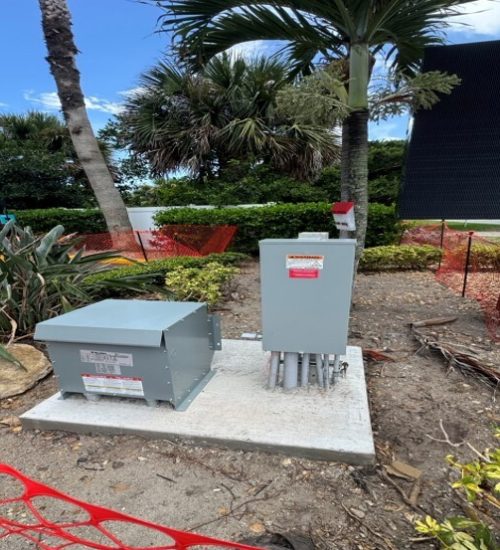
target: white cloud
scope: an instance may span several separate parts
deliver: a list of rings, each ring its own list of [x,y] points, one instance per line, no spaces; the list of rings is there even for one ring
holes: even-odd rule
[[[60,103],[59,98],[56,92],[49,92],[41,93],[37,95],[34,94],[33,90],[30,90],[23,93],[24,99],[30,102],[42,105],[45,109],[50,110],[60,110]]]
[[[470,34],[474,33],[482,35],[498,37],[500,33],[500,2],[497,0],[477,0],[459,9],[465,14],[452,19],[452,27],[454,31]]]
[[[32,103],[38,104],[50,111],[53,110],[61,110],[61,104],[57,92],[44,92],[36,94],[31,90],[25,92],[23,95],[26,100]],[[123,107],[122,103],[109,101],[95,96],[85,96],[85,105],[88,110],[92,110],[99,111],[115,115],[123,111]]]
[[[128,99],[132,98],[145,92],[146,92],[146,88],[143,86],[138,86],[133,88],[125,90],[119,91],[118,94]]]
[[[113,102],[100,98],[93,96],[85,97],[85,104],[87,109],[100,111],[111,114],[115,115],[121,113],[124,109],[123,104],[118,102]]]
[[[0,102],[0,108],[7,107],[8,107],[8,104],[3,102]]]
[[[256,41],[243,42],[239,44],[233,46],[227,50],[228,54],[235,57],[242,57],[246,59],[250,59],[264,54],[266,49],[268,45],[268,41],[262,40],[254,40]]]

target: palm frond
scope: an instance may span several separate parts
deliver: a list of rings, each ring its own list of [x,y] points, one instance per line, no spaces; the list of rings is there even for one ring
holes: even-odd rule
[[[290,65],[280,59],[259,57],[250,61],[223,53],[213,58],[202,70],[195,73],[181,71],[167,64],[159,64],[147,73],[142,82],[144,90],[129,101],[122,120],[127,129],[127,144],[134,153],[147,158],[156,174],[162,175],[169,171],[184,168],[195,174],[205,173],[214,174],[221,168],[221,163],[250,156],[260,158],[269,157],[268,149],[280,150],[274,137],[283,135],[296,121],[294,116],[288,116],[277,110],[277,95],[291,82]],[[301,162],[302,156],[298,148],[297,163]],[[296,171],[293,166],[286,171]]]
[[[442,42],[445,30],[450,20],[461,13],[461,7],[475,0],[421,0],[417,1],[399,0],[181,0],[157,0],[156,4],[163,8],[165,13],[159,19],[160,28],[173,33],[177,48],[183,58],[193,65],[202,65],[213,56],[235,45],[254,40],[280,40],[286,43],[283,51],[294,61],[295,71],[308,72],[319,54],[326,58],[337,56],[342,47],[347,48],[353,43],[362,42],[376,48],[386,45],[390,54],[390,59],[399,70],[415,68],[422,57],[423,49],[427,46]]]

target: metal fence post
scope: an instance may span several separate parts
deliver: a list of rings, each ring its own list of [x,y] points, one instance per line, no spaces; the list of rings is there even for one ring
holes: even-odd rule
[[[471,248],[473,232],[469,232],[467,249],[465,265],[464,278],[462,293],[462,297],[465,297],[466,288],[470,265]]]
[[[148,259],[144,245],[139,231],[136,231],[136,232],[139,242],[144,258],[147,263],[148,261]]]
[[[441,266],[443,254],[444,237],[445,229],[445,221],[443,218],[441,221],[440,244],[441,254],[439,261],[438,270]]]

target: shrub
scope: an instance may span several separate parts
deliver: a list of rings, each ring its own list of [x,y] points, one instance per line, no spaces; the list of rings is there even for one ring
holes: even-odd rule
[[[156,223],[160,226],[164,224],[190,224],[213,225],[226,224],[238,226],[238,231],[232,246],[233,250],[241,252],[254,254],[258,253],[258,241],[265,238],[295,238],[300,231],[329,231],[332,236],[336,236],[337,232],[331,213],[331,207],[329,203],[303,203],[274,205],[251,208],[224,208],[199,210],[187,208],[159,212],[156,217]],[[397,240],[399,233],[399,224],[397,220],[394,208],[372,203],[369,207],[368,228],[366,246],[374,246],[390,244]]]
[[[475,243],[473,242],[471,250],[471,262],[476,268],[481,269],[500,271],[500,244]]]
[[[237,265],[244,261],[248,256],[238,253],[224,253],[222,254],[213,254],[202,257],[178,257],[156,260],[146,263],[140,263],[130,266],[115,268],[108,271],[92,275],[87,278],[85,282],[92,283],[102,281],[106,281],[126,279],[130,277],[142,277],[151,284],[159,285],[163,285],[167,274],[180,268],[201,268],[210,263],[216,262],[221,265],[226,266]]]
[[[203,205],[208,204],[218,206],[226,205],[280,203],[297,203],[340,200],[340,164],[324,167],[314,181],[301,181],[274,170],[266,163],[257,163],[252,159],[243,160],[231,159],[224,168],[223,172],[205,179],[187,177],[168,179],[158,179],[151,185],[139,185],[127,196],[127,203],[136,206],[172,206]],[[398,198],[404,157],[405,141],[371,141],[369,148],[369,175],[368,188],[370,201],[388,205],[395,203]]]
[[[74,248],[75,241],[63,236],[64,228],[60,225],[55,227],[44,236],[35,236],[29,228],[23,229],[11,221],[0,232],[0,332],[23,335],[33,333],[36,323],[100,299],[103,292],[115,290],[141,291],[150,289],[145,285],[141,277],[129,277],[118,280],[100,279],[89,283],[86,279],[92,273],[104,272],[110,269],[103,261],[118,256],[113,253],[104,253],[85,256]]]
[[[235,181],[228,179],[216,179],[200,182],[187,177],[179,179],[158,180],[152,185],[139,187],[132,193],[128,202],[135,205],[177,206],[196,205],[211,205],[218,206],[229,205],[269,203],[270,202],[297,203],[319,201],[327,201],[329,197],[325,191],[309,183],[296,180],[290,177],[268,173],[269,169],[259,168]]]
[[[106,226],[102,213],[97,209],[92,209],[82,210],[59,208],[46,209],[15,211],[18,223],[22,226],[31,228],[34,233],[40,233],[47,232],[57,225],[63,225],[67,233],[99,233],[107,231]]]
[[[368,188],[369,200],[374,203],[378,203],[388,205],[395,203],[398,199],[400,184],[400,174],[387,174],[379,175],[375,177],[370,173],[368,184]],[[313,184],[319,193],[321,190],[329,201],[339,201],[341,196],[340,167],[334,166],[323,169],[319,177]]]
[[[360,270],[365,271],[400,270],[420,270],[427,269],[433,265],[437,264],[441,258],[442,252],[439,248],[428,245],[391,245],[387,246],[381,246],[365,249],[361,258],[359,266]]]
[[[449,454],[447,458],[449,465],[458,472],[460,478],[451,485],[465,501],[462,506],[468,510],[470,518],[460,516],[447,518],[441,523],[430,516],[426,516],[425,521],[416,521],[416,530],[427,537],[435,538],[443,549],[472,550],[498,550],[497,539],[488,524],[495,525],[500,507],[500,447],[480,453],[469,445],[476,455],[476,459],[468,463],[461,463]],[[500,430],[496,428],[496,437],[500,437]]]
[[[217,262],[211,261],[201,268],[189,267],[178,267],[176,270],[168,272],[164,281],[168,291],[178,300],[183,301],[196,301],[205,302],[211,307],[215,306],[221,299],[224,287],[234,275],[238,272],[237,268],[225,266]]]
[[[372,179],[368,183],[369,200],[372,202],[388,205],[395,203],[398,199],[400,184],[400,176],[397,177],[385,176]]]

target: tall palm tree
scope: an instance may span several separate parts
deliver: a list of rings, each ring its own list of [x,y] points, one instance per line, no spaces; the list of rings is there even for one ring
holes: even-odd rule
[[[297,71],[310,72],[317,61],[343,63],[348,89],[348,102],[349,114],[343,123],[342,134],[342,198],[356,202],[358,255],[363,248],[367,225],[368,127],[369,112],[368,89],[376,54],[383,55],[399,70],[412,71],[416,69],[426,46],[442,43],[444,39],[442,31],[449,17],[459,14],[458,7],[474,0],[197,0],[155,0],[165,11],[160,23],[163,29],[173,31],[174,41],[181,57],[193,65],[202,64],[218,53],[240,43],[256,40],[280,40],[286,44],[283,50],[293,61]]]
[[[124,113],[119,118],[124,145],[149,162],[154,172],[160,176],[172,170],[187,169],[199,177],[221,175],[231,159],[246,160],[250,158],[301,178],[312,177],[324,166],[339,158],[338,137],[328,129],[311,123],[302,117],[300,121],[278,109],[278,93],[289,86],[289,65],[281,61],[262,58],[248,61],[223,54],[211,59],[200,71],[193,73],[163,62],[158,64],[141,78],[141,91],[129,100]]]
[[[114,182],[94,134],[88,118],[80,82],[80,76],[75,59],[78,52],[73,38],[71,17],[66,0],[39,0],[42,17],[42,25],[48,52],[48,61],[55,80],[63,112],[76,153],[86,174],[107,224],[109,232],[115,234],[132,230],[125,205]]]

